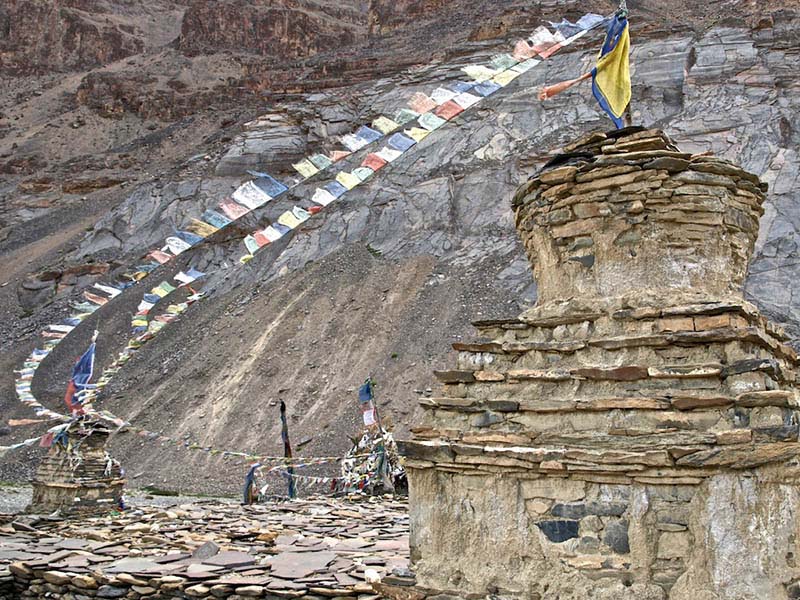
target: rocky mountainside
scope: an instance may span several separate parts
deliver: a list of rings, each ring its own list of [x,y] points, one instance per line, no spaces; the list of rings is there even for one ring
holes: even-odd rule
[[[15,398],[13,372],[34,347],[41,327],[64,317],[85,288],[135,263],[181,224],[218,204],[256,169],[285,180],[295,176],[291,164],[312,153],[332,150],[341,136],[382,114],[394,114],[416,91],[428,92],[463,78],[462,65],[486,62],[541,24],[616,8],[606,1],[487,2],[474,0],[217,2],[17,1],[0,6],[0,69],[5,85],[0,87],[0,409],[4,417],[31,417]],[[339,455],[359,428],[355,391],[366,375],[376,378],[379,406],[402,433],[415,421],[416,401],[427,393],[431,369],[443,364],[451,343],[470,333],[472,319],[515,316],[536,299],[536,288],[512,223],[510,199],[514,189],[563,144],[585,132],[610,127],[584,85],[543,103],[536,98],[540,86],[576,76],[590,67],[601,39],[597,32],[555,55],[421,141],[416,147],[243,266],[243,237],[297,204],[307,206],[319,179],[309,179],[149,276],[141,286],[148,289],[188,263],[209,273],[205,297],[124,366],[99,404],[145,428],[224,449],[278,453],[277,403],[288,402],[292,433],[302,455]],[[662,128],[688,152],[709,151],[738,163],[771,184],[747,286],[748,299],[800,340],[800,303],[791,284],[800,273],[798,254],[798,87],[800,8],[795,1],[677,3],[631,0],[634,123]],[[149,443],[125,432],[115,438],[115,450],[138,485],[228,492],[240,485],[243,471],[205,453]],[[48,357],[34,379],[33,392],[47,406],[58,408],[72,363],[82,352],[94,326],[99,327],[98,366],[102,368],[124,347],[141,292],[138,285],[88,319]],[[27,477],[38,449],[8,454],[0,465],[1,478]],[[0,446],[42,432],[34,427],[3,428]],[[367,150],[344,160],[357,167]]]

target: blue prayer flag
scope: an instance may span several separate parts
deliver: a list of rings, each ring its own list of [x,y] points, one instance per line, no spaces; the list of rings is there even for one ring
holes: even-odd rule
[[[401,133],[394,133],[389,139],[387,143],[389,147],[399,151],[404,152],[416,144],[415,140]]]
[[[489,96],[499,90],[502,86],[494,82],[488,81],[475,86],[473,89],[474,92],[483,97]]]
[[[213,226],[218,229],[222,228],[228,225],[231,221],[230,219],[218,212],[209,209],[204,212],[201,217],[201,220]]]
[[[337,181],[333,181],[325,185],[323,189],[329,192],[334,198],[338,198],[344,194],[348,189]]]
[[[448,85],[449,89],[456,92],[460,93],[467,92],[477,85],[473,82],[468,82],[458,81]]]
[[[383,134],[366,126],[361,126],[355,134],[355,136],[364,140],[371,143],[383,137]]]
[[[286,186],[267,174],[260,174],[261,176],[253,181],[254,184],[271,198],[275,198],[289,189]]]
[[[196,234],[189,232],[181,230],[175,230],[175,235],[190,245],[194,245],[202,242],[204,238]]]
[[[75,365],[68,385],[64,400],[67,406],[71,411],[75,410],[80,405],[74,396],[79,392],[87,389],[93,373],[96,346],[93,341],[87,350],[80,358]]]
[[[373,394],[372,383],[369,379],[359,388],[359,402],[363,404],[369,402],[373,399]]]

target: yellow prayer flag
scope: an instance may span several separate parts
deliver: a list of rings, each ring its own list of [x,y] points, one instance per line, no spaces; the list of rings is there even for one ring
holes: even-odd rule
[[[618,127],[623,127],[622,116],[631,99],[631,85],[629,55],[630,49],[630,38],[628,21],[623,17],[617,17],[615,21],[609,28],[604,45],[593,73],[593,92],[601,106],[609,115]]]
[[[336,180],[338,182],[346,188],[350,190],[357,186],[361,183],[361,180],[356,176],[351,173],[346,172],[342,171],[337,175]]]

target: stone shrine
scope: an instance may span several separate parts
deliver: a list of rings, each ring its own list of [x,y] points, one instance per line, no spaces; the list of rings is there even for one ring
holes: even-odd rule
[[[411,554],[416,574],[415,599],[445,593],[448,597],[606,600],[763,600],[800,598],[797,538],[800,506],[796,352],[786,344],[786,336],[743,299],[742,287],[757,234],[766,187],[757,177],[720,158],[682,153],[662,131],[631,128],[617,132],[594,134],[570,146],[521,187],[513,200],[516,223],[538,282],[539,303],[516,319],[478,322],[479,340],[455,344],[457,367],[435,373],[442,385],[438,397],[424,399],[425,421],[403,445],[410,482]]]
[[[66,441],[53,443],[48,454],[42,461],[32,482],[33,496],[27,513],[48,514],[58,510],[62,515],[92,515],[119,509],[125,482],[118,462],[112,459],[105,450],[110,431],[95,424],[78,424],[66,430]]]

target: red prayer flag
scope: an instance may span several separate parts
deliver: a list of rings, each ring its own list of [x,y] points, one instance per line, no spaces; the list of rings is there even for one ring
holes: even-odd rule
[[[439,107],[435,112],[436,115],[446,120],[450,120],[465,110],[452,100],[450,100]]]
[[[261,231],[257,231],[253,236],[259,248],[263,247],[270,243],[270,241]]]
[[[382,168],[387,164],[387,161],[382,158],[374,153],[369,153],[365,158],[361,165],[361,166],[369,168],[373,170],[373,171],[377,171]]]

